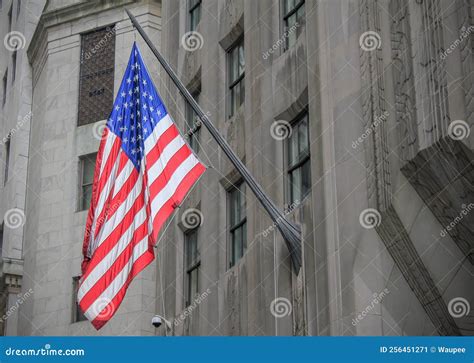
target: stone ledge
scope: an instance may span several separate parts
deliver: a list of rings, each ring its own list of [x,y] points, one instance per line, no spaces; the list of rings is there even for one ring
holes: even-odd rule
[[[443,227],[439,234],[449,234],[457,245],[473,265],[474,263],[474,209],[473,202],[474,204],[474,154],[462,142],[453,140],[449,137],[445,137],[430,147],[418,152],[416,156],[400,169]]]

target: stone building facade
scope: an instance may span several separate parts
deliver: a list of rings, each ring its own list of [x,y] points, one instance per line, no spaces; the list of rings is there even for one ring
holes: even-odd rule
[[[474,266],[473,73],[474,1],[470,0],[293,0],[179,0],[145,1],[3,0],[0,16],[2,39],[15,30],[24,35],[24,48],[1,51],[0,76],[5,75],[2,115],[4,186],[0,193],[0,207],[4,219],[2,233],[1,305],[3,334],[12,335],[472,335]],[[105,117],[100,116],[116,93],[135,38],[170,114],[208,169],[162,232],[156,250],[157,261],[135,278],[117,315],[97,333],[75,308],[74,297],[80,266],[90,173]],[[271,198],[302,231],[302,268],[296,270],[284,241],[271,220],[147,49],[124,13],[125,6],[131,10],[202,107]],[[156,329],[149,323],[156,313],[171,322]],[[11,222],[13,211],[21,223]]]

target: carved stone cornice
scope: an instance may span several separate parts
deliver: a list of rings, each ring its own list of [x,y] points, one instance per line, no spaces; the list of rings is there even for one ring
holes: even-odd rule
[[[401,169],[403,173],[443,227],[439,232],[441,236],[449,234],[457,245],[472,264],[474,264],[474,203],[474,153],[470,150],[460,141],[453,140],[449,137],[445,137],[432,146],[421,151]]]
[[[21,275],[9,274],[4,274],[4,286],[5,290],[9,293],[20,293],[21,291],[22,281],[22,277]]]
[[[27,51],[28,57],[30,61],[36,58],[37,54],[41,51],[41,47],[44,47],[47,40],[47,29],[64,23],[70,22],[115,8],[134,3],[138,0],[116,0],[112,1],[108,0],[99,0],[97,1],[88,1],[77,3],[63,7],[54,9],[50,9],[50,2],[48,1],[38,23],[37,27],[31,41]]]
[[[418,138],[417,131],[419,127],[417,124],[415,91],[413,67],[413,58],[411,48],[411,38],[410,16],[408,4],[408,0],[390,0],[390,13],[392,17],[391,31],[392,65],[392,71],[394,84],[395,102],[395,117],[399,139],[398,156],[405,162],[413,158],[418,150]]]
[[[389,151],[385,126],[386,122],[387,109],[385,97],[385,86],[381,40],[380,7],[378,0],[360,0],[359,9],[361,20],[361,29],[362,37],[370,32],[376,32],[378,39],[372,39],[380,44],[374,49],[368,51],[364,46],[360,46],[361,86],[362,116],[364,123],[364,130],[372,130],[365,143],[365,156],[367,172],[367,183],[369,203],[369,207],[383,211],[391,202],[391,179],[388,159]]]

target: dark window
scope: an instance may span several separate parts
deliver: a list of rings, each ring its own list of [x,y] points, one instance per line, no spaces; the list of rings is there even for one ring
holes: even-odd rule
[[[283,4],[284,11],[283,16],[284,28],[284,32],[286,41],[285,43],[287,49],[296,43],[297,38],[301,34],[305,20],[305,4],[304,0],[283,0]]]
[[[80,71],[78,125],[83,125],[106,119],[110,114],[113,102],[114,72],[115,48],[115,30],[112,26],[107,28],[98,30],[82,35],[81,40],[81,50]]]
[[[186,103],[186,134],[189,140],[189,144],[196,154],[199,150],[199,138],[201,126],[201,121],[200,119],[189,103]],[[199,94],[192,95],[199,104]]]
[[[306,113],[293,124],[291,135],[288,140],[288,171],[289,191],[290,203],[300,201],[307,195],[311,188],[310,157],[309,137],[308,126],[308,117]]]
[[[245,67],[245,63],[244,42],[242,37],[239,42],[230,50],[228,54],[229,76],[229,90],[230,94],[229,99],[229,117],[232,117],[239,107],[244,101],[245,97],[244,76]]]
[[[89,210],[92,194],[92,189],[94,174],[97,153],[94,153],[81,157],[80,162],[80,173],[79,210]]]
[[[201,0],[188,0],[189,22],[189,30],[191,31],[195,31],[200,21],[201,15]]]
[[[246,212],[245,189],[245,184],[240,183],[228,192],[229,194],[229,216],[230,224],[229,228],[230,234],[230,267],[234,266],[237,261],[242,257],[246,249]]]
[[[2,105],[4,106],[6,102],[7,96],[8,77],[8,70],[6,70],[3,79],[3,93],[2,97],[3,97]]]
[[[10,9],[8,13],[8,32],[11,32],[12,28],[12,16],[13,6],[13,2],[12,5],[11,4]]]
[[[17,58],[17,51],[14,51],[12,55],[12,84],[14,81],[16,76]]]
[[[81,310],[77,301],[77,297],[80,279],[80,277],[79,276],[75,276],[74,278],[73,276],[73,300],[72,304],[73,308],[72,315],[72,321],[73,323],[87,320],[87,319]]]
[[[200,258],[198,242],[198,229],[194,229],[185,233],[185,245],[186,283],[187,287],[186,292],[186,306],[190,306],[191,302],[199,292],[199,276]]]
[[[2,257],[3,251],[3,233],[4,225],[5,224],[1,223],[0,228],[0,258]]]
[[[4,184],[5,186],[8,180],[9,172],[10,153],[10,138],[8,138],[8,139],[5,143],[5,158],[4,160],[5,164],[4,171]],[[8,135],[9,137],[11,136],[9,135]]]

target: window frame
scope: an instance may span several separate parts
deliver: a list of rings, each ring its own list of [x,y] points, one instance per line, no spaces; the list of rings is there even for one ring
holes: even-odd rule
[[[95,167],[97,160],[98,152],[81,155],[79,158],[79,180],[78,197],[77,210],[78,212],[85,211],[89,210],[90,206],[90,201],[89,206],[85,209],[84,190],[85,187],[93,186],[94,178]],[[92,181],[89,183],[84,184],[84,169],[85,161],[94,155],[95,157],[94,166],[94,170],[93,174]]]
[[[198,115],[194,110],[189,102],[186,101],[185,114],[186,133],[189,145],[194,152],[198,154],[199,150],[200,140],[200,132],[202,124],[201,120]],[[200,92],[195,92],[191,95],[196,101],[199,105]]]
[[[200,271],[201,261],[199,247],[199,240],[198,227],[184,232],[184,248],[185,252],[184,254],[185,276],[185,306],[187,307],[191,305],[191,301],[196,297],[192,295],[192,286],[191,281],[192,273],[196,271],[196,291],[199,292],[199,285]],[[189,247],[190,238],[195,238],[195,242],[196,253],[195,260],[189,262],[190,245]]]
[[[12,30],[13,16],[13,0],[10,6],[10,8],[7,15],[8,17],[8,32],[9,34]]]
[[[9,136],[5,143],[5,159],[4,178],[4,187],[7,184],[9,176],[9,169],[10,165],[9,164],[10,160],[11,148],[11,135],[9,135]]]
[[[281,0],[282,8],[282,18],[283,32],[281,33],[285,34],[291,27],[287,24],[289,23],[289,18],[293,15],[297,13],[302,6],[305,6],[305,0],[294,0],[299,2],[293,6],[293,8],[289,11],[287,11],[286,6],[286,1],[288,0]],[[287,36],[283,39],[285,39],[284,44],[284,51],[285,51],[292,47],[289,44],[289,36]],[[295,39],[295,43],[296,42],[299,36],[297,32],[297,34]],[[305,10],[305,15],[306,13],[306,8]],[[298,25],[301,26],[302,24]]]
[[[247,214],[246,191],[246,186],[242,179],[237,182],[231,188],[227,190],[228,208],[227,206],[228,220],[229,241],[228,246],[228,264],[229,268],[233,268],[244,255],[247,248]],[[242,208],[242,197],[244,198],[243,211],[239,209],[240,220],[234,224],[234,204],[235,200],[233,197],[234,193],[240,196],[238,208]],[[234,253],[235,251],[235,233],[237,230],[241,230],[241,239],[242,237],[240,252],[240,256],[236,257]],[[244,216],[242,219],[242,213]]]
[[[8,67],[5,72],[2,80],[3,84],[2,83],[3,88],[2,103],[2,107],[4,107],[6,103],[7,99],[8,87]]]
[[[80,279],[80,276],[73,276],[72,278],[73,282],[73,286],[72,287],[73,291],[72,296],[72,323],[76,323],[84,321],[87,321],[87,318],[82,311],[77,301],[78,292]]]
[[[0,259],[3,255],[3,251],[4,233],[4,223],[3,220],[0,224]]]
[[[15,80],[16,76],[17,62],[17,50],[14,50],[12,53],[12,77],[11,83],[13,84]]]
[[[196,30],[199,25],[201,21],[202,5],[202,0],[194,0],[196,1],[193,6],[191,4],[193,0],[187,0],[187,4],[188,12],[187,10],[188,22],[188,30],[191,31],[196,31]],[[197,8],[199,12],[199,19],[193,28],[193,24],[192,19],[193,17],[193,13]]]
[[[297,115],[290,124],[293,132],[291,136],[287,138],[285,145],[285,162],[287,185],[286,189],[287,191],[287,198],[288,204],[295,203],[298,199],[293,196],[292,174],[298,169],[302,169],[304,164],[311,161],[311,152],[309,118],[308,109],[306,108]],[[295,128],[306,118],[307,130],[306,129],[307,141],[307,150],[303,153],[298,152],[298,160],[291,164],[291,154],[290,156],[292,137],[294,135],[299,138],[299,130]],[[300,193],[299,197],[301,198],[300,203],[311,191],[311,186],[306,193],[303,194],[302,187],[303,183],[300,184]],[[309,180],[311,184],[311,165],[309,165]],[[298,138],[297,142],[298,150],[300,145],[300,141]]]
[[[226,52],[227,64],[227,82],[228,86],[227,88],[228,96],[227,98],[228,110],[227,114],[229,119],[233,117],[236,113],[240,107],[245,101],[245,52],[244,35],[242,34],[233,44]],[[238,49],[242,46],[244,58],[243,72],[234,79],[232,79],[232,74],[233,56],[235,49],[238,58]],[[242,84],[244,93],[243,99],[240,92],[240,104],[233,110],[234,100],[232,96],[234,95],[233,91],[236,86]]]

